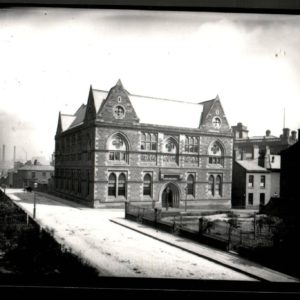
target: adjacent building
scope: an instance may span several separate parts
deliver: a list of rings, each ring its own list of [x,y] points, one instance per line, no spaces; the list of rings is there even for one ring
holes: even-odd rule
[[[123,86],[120,80],[108,91],[90,88],[87,104],[83,104],[74,115],[59,114],[57,130],[55,138],[55,178],[54,191],[59,196],[79,202],[92,207],[99,207],[119,205],[125,201],[159,207],[183,207],[186,203],[188,208],[208,208],[227,209],[231,207],[231,187],[233,144],[232,132],[218,96],[214,99],[199,103],[169,100],[131,94]]]
[[[279,137],[273,136],[268,129],[265,136],[261,136],[249,137],[247,127],[240,123],[232,127],[234,135],[234,160],[233,169],[232,202],[233,208],[238,208],[257,209],[261,205],[266,205],[272,197],[276,198],[280,197],[280,179],[281,159],[280,154],[282,150],[286,149],[297,142],[296,131],[292,131],[291,136],[288,129],[283,129],[283,134]]]

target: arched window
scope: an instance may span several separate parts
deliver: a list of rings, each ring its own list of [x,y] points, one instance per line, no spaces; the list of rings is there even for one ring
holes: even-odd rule
[[[190,195],[194,195],[194,176],[190,174],[187,179],[187,194]]]
[[[118,181],[118,196],[124,196],[125,198],[126,194],[126,177],[122,172],[119,176]]]
[[[224,153],[223,148],[219,142],[214,142],[209,146],[208,150],[209,160],[209,164],[216,164],[223,165],[224,161]]]
[[[151,187],[152,183],[151,176],[148,174],[147,173],[144,177],[143,182],[143,195],[147,195],[151,196]]]
[[[198,138],[194,137],[190,137],[186,136],[185,141],[185,152],[192,153],[198,153],[199,146],[197,145],[199,145],[198,140]]]
[[[215,195],[221,196],[222,194],[222,179],[220,175],[217,175],[216,179],[215,188]]]
[[[108,195],[111,196],[116,196],[116,177],[114,173],[111,173],[109,177],[108,186]]]
[[[141,150],[152,151],[156,151],[157,149],[157,139],[156,134],[152,133],[142,133],[141,136]]]
[[[211,174],[209,177],[208,184],[208,193],[213,196],[214,196],[214,178]]]
[[[178,152],[177,149],[177,144],[172,138],[168,138],[165,142],[163,147],[163,151],[166,153],[170,153],[175,154]]]
[[[119,134],[115,134],[108,140],[109,160],[114,161],[127,161],[127,153],[128,149],[127,144],[123,137]]]

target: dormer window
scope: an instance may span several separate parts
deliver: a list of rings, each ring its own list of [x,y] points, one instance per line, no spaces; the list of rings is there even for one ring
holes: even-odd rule
[[[125,110],[123,106],[119,105],[118,105],[114,107],[113,114],[116,119],[123,119],[125,116]]]
[[[221,119],[218,117],[214,117],[212,121],[213,127],[217,129],[219,129],[221,126]]]

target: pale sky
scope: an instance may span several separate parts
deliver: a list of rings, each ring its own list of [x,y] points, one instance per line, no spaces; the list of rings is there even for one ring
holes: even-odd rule
[[[250,135],[264,135],[266,130],[270,128],[272,134],[280,136],[283,126],[283,111],[285,107],[286,126],[292,130],[300,128],[300,51],[300,16],[292,15],[235,14],[196,12],[164,12],[152,11],[46,8],[13,8],[0,10],[0,147],[6,143],[6,157],[11,160],[15,144],[17,148],[17,158],[24,159],[26,151],[28,159],[34,156],[44,156],[48,158],[54,150],[54,140],[59,110],[63,113],[74,113],[82,103],[86,103],[90,85],[97,89],[108,90],[121,78],[124,86],[130,93],[193,102],[198,102],[213,99],[218,93],[230,125],[241,122],[248,127]]]

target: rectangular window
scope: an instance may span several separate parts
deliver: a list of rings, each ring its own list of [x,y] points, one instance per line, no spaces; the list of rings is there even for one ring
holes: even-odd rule
[[[267,176],[263,175],[262,174],[260,182],[260,186],[261,188],[265,188],[265,183],[266,177]]]
[[[248,186],[249,188],[253,188],[254,186],[254,175],[249,175],[248,182]]]
[[[260,203],[261,205],[265,205],[265,193],[260,193]]]
[[[249,193],[248,196],[248,205],[253,205],[253,193]]]
[[[32,178],[35,178],[36,176],[35,172],[32,172]]]

